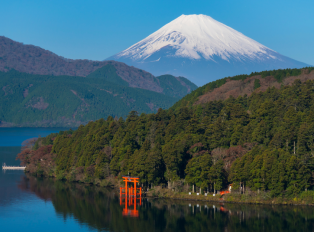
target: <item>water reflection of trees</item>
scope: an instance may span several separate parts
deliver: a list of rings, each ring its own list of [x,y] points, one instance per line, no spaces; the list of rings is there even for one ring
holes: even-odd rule
[[[88,186],[75,183],[68,183],[46,179],[40,179],[30,176],[20,182],[19,187],[24,190],[32,192],[42,199],[51,201],[58,215],[63,217],[66,220],[69,216],[73,216],[78,222],[99,230],[120,231],[148,231],[152,232],[157,231],[196,231],[198,232],[209,231],[313,231],[314,221],[314,208],[301,206],[271,206],[230,204],[220,205],[217,203],[195,202],[191,202],[179,200],[159,199],[144,199],[140,208],[139,206],[139,218],[123,217],[122,212],[123,206],[120,206],[118,196],[111,190],[94,186]]]

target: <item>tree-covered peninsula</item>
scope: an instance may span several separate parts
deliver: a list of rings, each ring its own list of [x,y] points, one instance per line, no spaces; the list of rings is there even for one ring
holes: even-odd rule
[[[18,157],[27,165],[27,171],[38,175],[51,176],[61,179],[104,185],[111,178],[117,180],[123,175],[140,176],[142,185],[166,185],[179,191],[194,186],[210,192],[227,188],[230,183],[236,191],[241,185],[246,191],[267,192],[274,196],[295,196],[306,191],[310,195],[314,184],[314,80],[302,81],[296,80],[290,85],[282,85],[278,88],[270,87],[264,92],[255,90],[250,96],[245,94],[236,98],[231,96],[225,100],[217,100],[199,104],[177,104],[178,107],[168,110],[159,109],[156,114],[139,114],[132,110],[126,119],[115,119],[109,116],[107,120],[101,119],[80,127],[76,130],[65,131],[39,139],[32,148],[25,148]],[[188,95],[184,100],[192,97]]]

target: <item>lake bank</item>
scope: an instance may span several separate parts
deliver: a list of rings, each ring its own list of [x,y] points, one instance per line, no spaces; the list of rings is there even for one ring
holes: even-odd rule
[[[314,206],[313,194],[312,191],[308,191],[310,194],[303,194],[307,192],[304,192],[297,196],[291,196],[290,198],[284,197],[277,197],[271,198],[270,193],[265,192],[257,193],[253,192],[241,194],[237,193],[232,193],[223,195],[217,194],[213,197],[213,193],[208,193],[207,197],[203,194],[197,195],[197,193],[191,193],[191,195],[186,192],[174,192],[168,189],[152,189],[147,192],[147,196],[150,197],[162,198],[175,199],[186,200],[215,202],[224,203],[231,203],[250,204],[273,205],[301,205]]]
[[[271,192],[259,192],[249,191],[243,194],[241,194],[235,191],[228,194],[223,195],[217,194],[213,197],[213,193],[208,193],[206,197],[204,194],[191,193],[191,195],[187,192],[177,192],[167,188],[162,188],[162,186],[154,186],[154,187],[143,192],[143,196],[151,198],[168,199],[173,199],[191,201],[213,202],[222,203],[232,203],[249,204],[272,205],[301,205],[314,206],[314,191],[309,191],[303,192],[298,195],[286,197],[281,196],[277,197],[271,197]],[[88,185],[96,186],[104,188],[112,188],[118,193],[120,187],[124,187],[123,181],[117,178],[113,177],[107,178],[102,180],[98,179],[91,180],[91,179],[85,177],[80,180],[75,179],[68,175],[63,177],[59,176],[55,176],[51,175],[43,178],[51,178],[55,180],[63,180],[70,183],[78,183]],[[25,171],[35,176],[39,171],[33,173],[29,172],[28,166]],[[67,179],[66,177],[70,177],[72,179]]]

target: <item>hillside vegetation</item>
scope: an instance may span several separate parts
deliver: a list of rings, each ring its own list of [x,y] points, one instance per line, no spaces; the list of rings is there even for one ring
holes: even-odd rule
[[[155,92],[167,94],[174,97],[182,97],[198,87],[183,77],[174,77],[168,74],[169,79],[166,84],[164,78],[155,77],[152,74],[140,69],[115,61],[103,61],[77,60],[67,59],[57,55],[49,51],[33,45],[27,45],[12,40],[3,36],[0,36],[0,71],[6,72],[13,69],[23,73],[45,75],[56,76],[60,76],[64,75],[69,76],[79,76],[83,77],[90,76],[94,77],[105,76],[107,80],[111,80],[113,77],[105,72],[108,67],[112,70],[111,74],[117,76],[124,81],[125,86],[133,87],[150,90]]]
[[[313,74],[314,67],[308,67],[310,68],[298,69],[283,69],[268,71],[254,72],[249,75],[239,75],[232,77],[228,77],[211,82],[203,86],[198,88],[187,95],[170,108],[174,110],[186,106],[190,107],[190,106],[203,103],[214,100],[224,100],[230,97],[230,95],[236,98],[239,96],[250,95],[256,90],[259,91],[266,91],[267,88],[272,87],[280,88],[282,84],[283,85],[290,85],[295,81],[293,80],[299,79],[303,82],[310,79],[314,79],[314,72]]]
[[[169,188],[182,189],[187,184],[212,191],[227,188],[228,184],[233,183],[233,188],[238,190],[240,185],[247,190],[258,191],[269,191],[272,196],[294,196],[302,192],[313,188],[314,164],[314,81],[309,80],[303,83],[298,79],[291,85],[269,88],[264,92],[253,92],[250,96],[246,95],[237,98],[231,97],[225,100],[212,101],[190,107],[178,107],[175,111],[159,109],[156,114],[138,114],[133,110],[125,120],[121,117],[118,121],[109,116],[107,120],[101,119],[80,127],[75,131],[67,131],[52,135],[37,142],[34,150],[26,149],[18,156],[27,166],[27,171],[38,175],[53,176],[58,178],[97,184],[102,184],[107,178],[124,175],[140,176],[142,184],[150,184],[157,185],[167,183]],[[203,91],[203,88],[194,92]]]
[[[103,75],[92,74],[87,77],[55,76],[47,76],[22,73],[14,70],[7,72],[0,72],[0,125],[5,126],[78,126],[100,118],[115,117],[126,117],[130,111],[135,110],[139,112],[151,113],[156,111],[160,108],[167,109],[179,99],[180,94],[183,94],[182,86],[171,86],[165,90],[166,94],[160,93],[138,88],[134,88],[128,87],[128,83],[117,75],[113,66],[107,65],[100,69]],[[171,77],[176,81],[176,77]]]

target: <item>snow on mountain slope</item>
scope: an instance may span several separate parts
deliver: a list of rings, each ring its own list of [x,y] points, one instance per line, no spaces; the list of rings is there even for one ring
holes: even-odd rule
[[[161,28],[144,39],[125,50],[108,59],[118,60],[153,73],[157,75],[165,74],[182,75],[188,78],[196,84],[201,85],[218,78],[224,77],[228,75],[233,75],[269,69],[286,68],[299,68],[307,65],[284,56],[251,39],[239,32],[221,23],[206,15],[182,15]]]
[[[202,59],[200,58],[210,59],[214,54],[226,60],[232,55],[239,58],[244,55],[251,58],[258,58],[258,52],[266,54],[266,50],[270,50],[268,48],[249,38],[229,27],[205,15],[183,15],[167,24],[163,27],[143,40],[118,54],[117,57],[129,57],[134,60],[144,60],[160,49],[166,46],[172,46],[178,49],[177,50],[174,56],[195,59]]]

